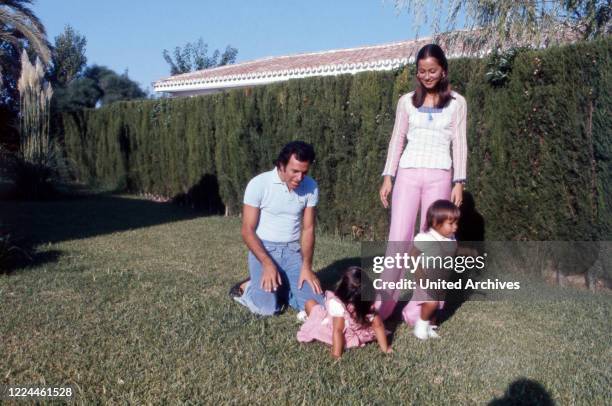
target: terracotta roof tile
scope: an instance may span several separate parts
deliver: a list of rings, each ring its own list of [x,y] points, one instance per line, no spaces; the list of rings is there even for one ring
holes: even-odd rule
[[[346,73],[354,73],[364,71],[393,69],[410,62],[422,46],[431,42],[432,38],[417,39],[379,45],[352,48],[265,58],[171,76],[154,82],[155,91],[176,92],[196,92],[200,89],[217,89],[267,83],[301,77]],[[470,38],[474,32],[465,30],[449,33],[448,38],[456,37],[457,41],[446,42],[445,37],[438,37],[442,42],[442,46],[449,58],[460,55],[483,55],[482,51],[470,51]],[[561,42],[572,42],[571,33],[560,29]],[[452,44],[450,49],[443,44]]]
[[[421,45],[428,42],[428,38],[399,42],[381,45],[327,51],[266,58],[192,72],[173,76],[157,81],[156,85],[169,82],[197,80],[228,77],[238,75],[248,75],[301,70],[314,69],[331,66],[352,65],[357,65],[361,63],[364,68],[386,61],[407,62],[409,58],[414,56]]]

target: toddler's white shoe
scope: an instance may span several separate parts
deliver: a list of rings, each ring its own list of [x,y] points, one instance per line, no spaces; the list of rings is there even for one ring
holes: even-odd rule
[[[413,333],[417,338],[421,340],[425,340],[429,338],[429,321],[419,319],[415,324],[414,328]]]
[[[303,310],[299,312],[298,311],[296,318],[297,316],[298,321],[299,321],[302,323],[304,323],[307,319],[308,318],[307,313]]]
[[[440,336],[437,332],[437,326],[433,325],[429,325],[427,331],[429,339],[430,338],[440,338]]]

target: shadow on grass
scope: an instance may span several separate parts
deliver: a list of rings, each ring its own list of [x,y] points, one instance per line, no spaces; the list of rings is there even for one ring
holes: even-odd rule
[[[458,226],[456,237],[459,244],[459,249],[463,251],[461,255],[468,256],[475,256],[484,254],[484,244],[486,228],[486,223],[484,218],[476,209],[476,204],[473,195],[469,192],[463,192],[463,202],[460,208],[461,213]],[[459,291],[448,291],[444,308],[437,315],[438,324],[442,324],[450,319],[465,302],[477,292],[461,290]],[[455,282],[460,279],[465,279],[468,277],[467,273],[463,274],[454,273],[451,282]]]
[[[495,399],[488,403],[488,406],[504,406],[527,405],[550,406],[554,406],[555,403],[548,392],[543,385],[535,381],[525,378],[521,378],[511,383],[502,398]]]
[[[55,243],[68,240],[87,238],[101,235],[173,222],[187,220],[199,217],[201,213],[169,203],[159,203],[138,199],[108,195],[97,195],[78,198],[42,202],[26,201],[0,201],[0,223],[9,229],[20,240],[28,240],[31,247],[48,242]]]
[[[221,214],[225,213],[225,207],[219,194],[219,184],[216,176],[209,174],[204,174],[198,183],[193,186],[185,193],[180,194],[172,198],[173,202],[182,206],[187,206],[210,215]]]
[[[53,263],[57,261],[61,255],[61,251],[55,250],[36,251],[31,242],[25,241],[14,241],[10,240],[7,244],[2,247],[3,252],[0,258],[0,274],[5,274],[9,275],[14,273],[19,270],[25,270],[30,267],[35,267],[49,263]]]
[[[329,265],[321,269],[317,274],[322,286],[323,290],[335,290],[336,285],[340,279],[343,273],[348,267],[353,266],[361,266],[361,257],[352,257],[350,258],[345,258],[335,261]]]
[[[9,261],[3,269],[1,273],[4,273],[10,275],[20,271],[26,271],[31,268],[43,265],[48,263],[52,263],[56,262],[62,254],[62,252],[58,250],[51,250],[47,251],[37,252],[32,255],[27,257],[23,256],[19,256],[17,259]]]
[[[459,290],[447,290],[444,302],[444,307],[436,313],[437,323],[441,325],[453,317],[460,307],[473,296],[483,295],[483,292],[476,291],[473,289],[463,289]],[[462,279],[461,285],[465,286],[467,279],[474,275],[466,273],[461,274],[453,273],[450,282],[454,283]],[[460,243],[459,242],[461,248],[461,241]]]

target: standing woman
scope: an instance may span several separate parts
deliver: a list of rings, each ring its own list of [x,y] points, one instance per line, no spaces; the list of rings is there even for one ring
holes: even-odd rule
[[[386,209],[389,205],[388,195],[392,192],[391,223],[388,240],[409,242],[413,239],[417,214],[420,207],[420,231],[424,228],[427,209],[435,201],[441,199],[451,200],[457,206],[461,205],[466,174],[467,154],[466,127],[467,106],[464,97],[450,89],[448,77],[448,63],[443,51],[438,45],[428,44],[419,50],[416,60],[417,69],[415,90],[399,98],[393,131],[389,145],[386,163],[383,173],[384,179],[379,193],[381,202]],[[384,319],[390,315],[398,299],[399,291],[393,291],[379,306],[379,313]],[[402,278],[402,269],[387,269],[383,278],[388,281],[396,281]]]

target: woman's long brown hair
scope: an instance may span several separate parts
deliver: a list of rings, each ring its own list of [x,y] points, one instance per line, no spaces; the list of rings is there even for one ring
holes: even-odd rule
[[[441,47],[435,44],[429,44],[422,47],[419,51],[416,59],[417,71],[418,73],[418,61],[431,57],[435,58],[440,66],[443,68],[444,75],[437,84],[435,90],[438,94],[438,102],[436,106],[438,108],[443,108],[447,106],[451,99],[453,99],[448,78],[448,63],[445,54]],[[417,109],[423,105],[427,91],[419,79],[417,77],[417,85],[414,93],[412,97],[412,103]]]

